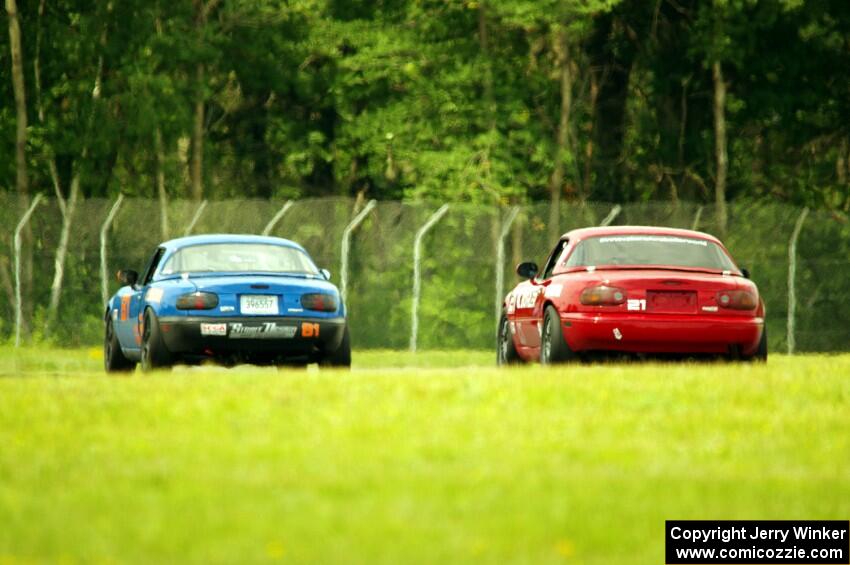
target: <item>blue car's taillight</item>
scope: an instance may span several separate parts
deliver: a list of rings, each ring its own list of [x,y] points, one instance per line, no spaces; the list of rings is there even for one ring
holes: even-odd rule
[[[301,296],[301,304],[303,308],[310,310],[328,312],[336,311],[338,307],[338,303],[335,296],[327,294],[315,293],[305,294]]]
[[[217,294],[206,292],[197,292],[178,296],[176,303],[176,308],[183,310],[207,310],[212,309],[218,306],[219,300]]]

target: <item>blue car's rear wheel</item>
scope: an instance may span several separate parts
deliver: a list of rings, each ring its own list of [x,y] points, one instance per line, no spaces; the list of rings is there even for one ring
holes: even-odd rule
[[[351,365],[351,351],[349,330],[347,324],[344,329],[343,337],[339,345],[335,351],[326,353],[320,364],[324,366],[344,368],[349,368]]]
[[[137,364],[125,357],[122,350],[113,326],[112,319],[108,317],[106,321],[104,341],[104,366],[107,373],[116,373],[132,371]]]
[[[173,364],[173,360],[172,356],[166,347],[161,334],[158,319],[151,309],[145,311],[141,349],[141,365],[143,371],[148,371],[156,369],[169,367]]]

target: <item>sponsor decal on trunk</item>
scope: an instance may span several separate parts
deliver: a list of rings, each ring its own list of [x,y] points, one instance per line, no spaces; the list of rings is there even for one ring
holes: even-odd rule
[[[292,338],[297,334],[298,327],[294,325],[279,325],[274,322],[266,322],[258,324],[245,324],[237,322],[229,324],[230,331],[229,336],[232,339],[269,339]]]

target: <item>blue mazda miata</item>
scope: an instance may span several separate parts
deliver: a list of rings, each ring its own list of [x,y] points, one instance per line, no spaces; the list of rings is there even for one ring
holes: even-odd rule
[[[314,362],[329,366],[350,367],[350,343],[344,303],[327,270],[319,269],[300,245],[282,238],[247,235],[203,235],[170,240],[158,246],[142,276],[132,269],[117,272],[122,287],[109,301],[105,310],[104,363],[107,372],[131,371],[139,361],[143,370],[168,367],[177,363],[192,363],[212,359],[228,364],[246,363],[285,365],[303,365]]]

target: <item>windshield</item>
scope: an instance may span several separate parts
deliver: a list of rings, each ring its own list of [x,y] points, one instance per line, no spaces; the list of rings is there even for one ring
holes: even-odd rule
[[[164,276],[176,273],[219,272],[257,272],[310,274],[314,275],[318,274],[317,268],[304,252],[295,248],[271,244],[237,243],[222,243],[197,245],[183,248],[174,253],[165,264],[162,270]]]
[[[614,265],[641,266],[668,266],[738,272],[734,264],[725,252],[715,243],[701,239],[675,236],[653,235],[617,235],[590,238],[579,242],[566,263],[567,267]]]

